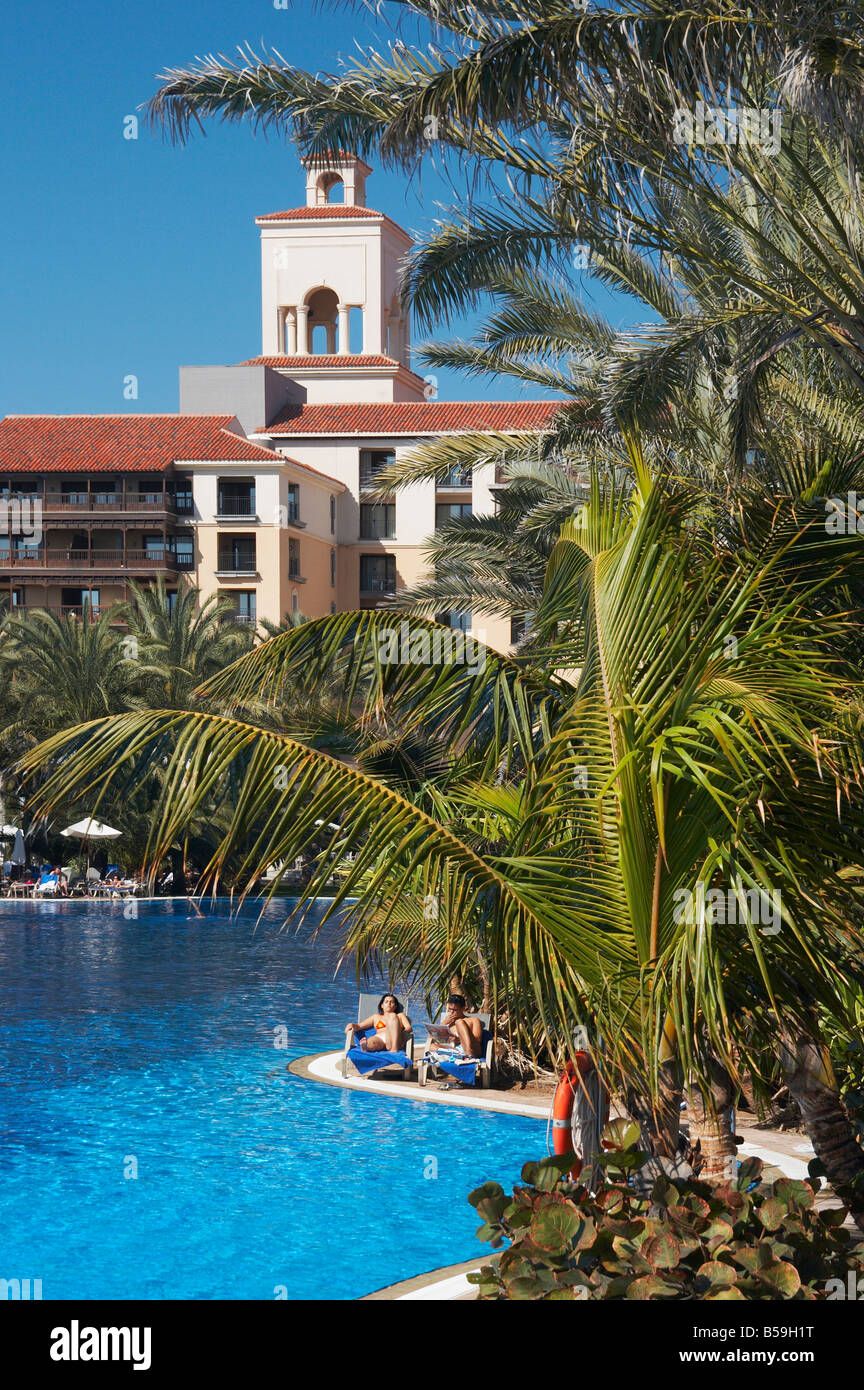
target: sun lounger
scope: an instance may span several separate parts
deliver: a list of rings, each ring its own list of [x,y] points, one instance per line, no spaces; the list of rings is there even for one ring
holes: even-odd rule
[[[439,1047],[437,1054],[429,1049],[427,1036],[423,1054],[418,1063],[418,1079],[420,1086],[426,1086],[430,1067],[438,1067],[463,1085],[475,1085],[479,1074],[481,1086],[486,1088],[490,1087],[494,1056],[493,1036],[490,1030],[490,1015],[486,1013],[477,1013],[470,1016],[479,1018],[483,1025],[483,1031],[480,1057],[468,1058],[459,1047]]]
[[[402,1071],[404,1079],[410,1079],[413,1066],[413,1032],[406,1039],[405,1049],[400,1052],[381,1052],[369,1053],[355,1045],[349,1045],[347,1038],[343,1055],[342,1076],[347,1078],[349,1061],[363,1076],[388,1067],[399,1067]],[[362,993],[359,995],[357,1021],[376,1013],[380,994]],[[375,1029],[367,1029],[365,1036],[374,1035]]]

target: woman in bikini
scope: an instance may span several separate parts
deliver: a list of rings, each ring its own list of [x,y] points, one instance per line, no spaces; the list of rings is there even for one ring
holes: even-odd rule
[[[386,994],[379,1000],[377,1013],[362,1021],[346,1025],[346,1034],[356,1034],[375,1027],[375,1036],[353,1040],[363,1051],[402,1051],[411,1029],[411,1022],[403,1011],[402,1004],[395,995]]]

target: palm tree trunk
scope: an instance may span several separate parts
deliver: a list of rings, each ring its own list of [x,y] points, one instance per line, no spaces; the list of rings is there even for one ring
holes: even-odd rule
[[[660,1066],[660,1093],[657,1100],[653,1102],[646,1094],[630,1089],[625,1090],[625,1105],[627,1111],[639,1125],[644,1146],[655,1156],[674,1160],[678,1155],[678,1144],[680,1129],[680,1106],[683,1093],[680,1083],[680,1075],[677,1066]]]
[[[711,1067],[711,1094],[708,1098],[692,1080],[687,1089],[687,1110],[691,1150],[698,1149],[697,1163],[699,1180],[718,1184],[734,1181],[737,1173],[737,1148],[735,1142],[733,1119],[734,1088],[727,1072],[719,1064]]]
[[[839,1093],[827,1050],[811,1039],[802,1036],[794,1043],[786,1038],[781,1053],[784,1076],[790,1093],[799,1106],[803,1123],[828,1180],[840,1197],[849,1203],[851,1214],[859,1228],[864,1231],[864,1152],[856,1139],[850,1119]]]
[[[492,1009],[491,986],[489,971],[482,953],[479,949],[474,952],[482,986],[482,997],[479,1012],[491,1014]]]

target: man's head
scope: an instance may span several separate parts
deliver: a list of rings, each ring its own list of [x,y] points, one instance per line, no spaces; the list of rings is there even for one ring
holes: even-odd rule
[[[466,1002],[464,996],[455,993],[449,995],[447,1001],[448,1011],[448,1015],[451,1019],[460,1018],[464,1015]]]

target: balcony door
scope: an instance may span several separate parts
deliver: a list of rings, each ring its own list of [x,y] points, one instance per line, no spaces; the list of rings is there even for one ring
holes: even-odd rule
[[[218,555],[218,567],[221,572],[252,573],[256,572],[256,548],[254,535],[235,535],[227,534],[219,536]]]
[[[219,516],[254,516],[256,511],[255,482],[254,477],[222,477],[218,479],[217,498],[217,511]]]

